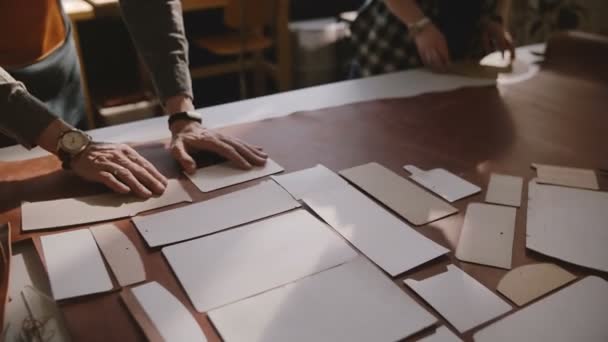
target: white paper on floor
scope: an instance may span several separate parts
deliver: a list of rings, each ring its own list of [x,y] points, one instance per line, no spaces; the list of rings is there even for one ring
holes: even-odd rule
[[[163,253],[189,297],[197,311],[204,312],[249,297],[354,259],[358,254],[330,228],[304,210],[298,210],[214,235],[163,248]]]
[[[417,186],[411,182],[377,163],[370,163],[340,171],[340,174],[358,187],[378,200],[416,226],[423,225],[456,213],[458,210],[454,207]]]
[[[50,229],[73,225],[104,221],[132,216],[150,210],[184,202],[191,202],[192,200],[180,182],[176,180],[170,180],[164,193],[158,197],[154,197],[144,200],[132,196],[128,196],[112,193],[85,197],[36,202],[22,202],[22,230]]]
[[[455,255],[458,260],[507,269],[511,269],[516,213],[516,208],[478,203],[470,203],[468,206]]]
[[[132,220],[138,230],[150,247],[160,246],[210,234],[290,210],[301,206],[287,192],[273,181],[269,180],[252,187],[237,191],[205,201],[176,209],[151,215],[135,217]]]
[[[425,263],[449,252],[449,250],[422,235],[369,198],[351,186],[347,184],[346,185],[322,192],[307,195],[304,199],[305,203],[325,221],[371,260],[393,277]]]
[[[41,243],[54,299],[58,300],[113,290],[113,285],[96,243],[89,229],[81,229],[77,230],[42,236],[40,238]]]
[[[410,178],[419,184],[450,202],[453,202],[480,192],[481,188],[451,173],[444,169],[433,169],[428,171],[424,171],[412,165],[407,165],[403,168],[411,174]]]
[[[543,341],[566,342],[575,341],[598,342],[608,341],[608,325],[606,321],[608,314],[608,282],[598,277],[589,276],[494,323],[474,334],[475,341],[480,342],[523,341]]]
[[[207,340],[200,326],[184,305],[167,290],[157,282],[150,282],[130,289],[133,294],[162,337],[166,341],[181,341],[206,342]]]
[[[306,341],[325,342],[344,341],[361,342],[365,341],[390,342],[403,339],[434,324],[437,320],[412,299],[374,266],[361,256],[348,263],[316,274],[287,285],[209,312],[209,317],[225,342],[281,342],[286,341],[295,342]]]
[[[315,167],[293,172],[285,175],[272,176],[272,179],[280,185],[293,196],[296,200],[300,200],[308,194],[322,191],[326,191],[338,187],[346,185],[348,183],[337,174],[330,170],[324,166],[319,164]]]
[[[193,182],[200,191],[204,192],[208,192],[216,190],[260,178],[283,171],[283,168],[274,161],[269,158],[264,166],[253,167],[251,170],[244,170],[237,167],[231,162],[227,162],[198,169],[194,174],[186,174],[189,179]]]
[[[568,262],[598,270],[608,272],[608,199],[608,192],[604,192],[538,184],[533,179],[529,184],[529,195],[527,221],[527,232],[526,247],[537,252]]]
[[[461,333],[465,332],[488,321],[506,313],[511,310],[511,306],[472,277],[454,265],[448,265],[448,271],[420,281],[409,279],[404,280],[405,284],[411,288],[427,302]]]

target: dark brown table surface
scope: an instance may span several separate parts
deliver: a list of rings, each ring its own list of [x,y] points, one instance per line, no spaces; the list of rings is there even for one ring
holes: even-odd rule
[[[295,114],[287,117],[229,127],[221,130],[264,147],[289,173],[321,163],[335,171],[373,161],[377,162],[406,177],[402,165],[413,164],[425,169],[442,167],[483,187],[482,193],[454,203],[460,213],[416,229],[423,234],[451,250],[450,254],[395,278],[395,282],[436,316],[442,324],[449,325],[433,310],[402,284],[401,280],[410,277],[421,279],[445,270],[445,266],[453,262],[493,291],[506,270],[460,262],[453,256],[467,204],[473,202],[483,202],[489,175],[496,172],[525,177],[524,199],[518,212],[513,251],[513,267],[531,263],[553,262],[579,276],[596,275],[608,279],[607,274],[572,265],[525,250],[525,234],[527,182],[536,175],[530,166],[533,162],[597,169],[608,169],[608,65],[608,42],[595,37],[561,36],[549,43],[547,61],[538,76],[518,84],[470,88],[403,99],[383,100]],[[69,229],[30,233],[21,233],[20,202],[79,196],[108,191],[102,187],[87,183],[61,170],[58,162],[52,156],[33,160],[0,164],[0,222],[11,221],[14,241]],[[64,301],[60,303],[75,341],[141,341],[145,337],[120,300],[118,291]],[[144,261],[149,280],[159,282],[172,292],[195,316],[210,341],[221,340],[206,315],[197,313],[158,248],[148,249],[129,220],[114,221],[133,241]],[[140,145],[139,150],[169,176],[180,177],[179,169],[165,149],[163,142]],[[191,183],[184,181],[194,200],[200,201],[250,186],[253,182],[206,194],[199,193]],[[600,188],[608,189],[607,176],[600,174]],[[480,327],[462,336],[468,341]],[[413,339],[430,333],[432,329],[417,335]]]

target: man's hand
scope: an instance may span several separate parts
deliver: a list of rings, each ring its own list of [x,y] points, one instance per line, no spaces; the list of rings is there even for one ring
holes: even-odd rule
[[[509,51],[511,60],[515,60],[515,49],[514,45],[513,40],[510,34],[504,27],[501,23],[496,22],[492,21],[488,21],[483,24],[482,38],[482,42],[486,53],[490,53],[495,50],[501,51],[503,59],[505,51]]]
[[[425,65],[436,71],[446,71],[451,62],[450,59],[448,46],[444,36],[435,25],[431,23],[422,29],[415,37],[415,41],[420,58]]]
[[[154,194],[159,195],[163,193],[167,185],[167,179],[149,162],[128,145],[117,144],[93,143],[80,153],[72,160],[71,165],[72,170],[78,175],[83,178],[92,181],[102,183],[117,192],[126,194],[131,192],[140,197],[145,198],[149,198]]]
[[[253,166],[261,166],[265,164],[268,156],[260,147],[253,146],[233,137],[225,136],[221,134],[203,127],[200,123],[194,121],[180,120],[173,123],[171,127],[172,136],[171,147],[171,152],[173,156],[180,164],[186,172],[191,174],[195,172],[196,168],[196,164],[190,153],[196,151],[208,151],[213,152],[236,163],[237,166],[244,169],[249,169]]]

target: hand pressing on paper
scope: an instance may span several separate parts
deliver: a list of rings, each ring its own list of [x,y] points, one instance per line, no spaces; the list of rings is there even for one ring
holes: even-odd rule
[[[485,21],[482,33],[482,42],[486,53],[490,53],[496,50],[501,51],[503,59],[506,51],[510,52],[510,58],[512,62],[515,58],[515,47],[511,36],[501,23],[493,21]]]
[[[190,153],[197,151],[208,151],[213,152],[231,161],[235,162],[237,166],[243,169],[249,169],[253,166],[261,166],[265,164],[268,156],[260,147],[254,146],[233,137],[227,136],[206,128],[198,122],[184,120],[180,120],[173,123],[170,128],[172,133],[171,150],[173,157],[177,160],[187,173],[193,174],[196,169],[196,164]]]
[[[125,144],[91,143],[88,147],[76,156],[75,156],[70,165],[72,170],[79,176],[90,181],[102,183],[116,192],[125,194],[131,192],[142,198],[148,198],[154,195],[159,195],[163,193],[167,185],[167,180],[155,167],[132,148]]]
[[[415,41],[419,55],[425,66],[427,66],[436,71],[445,71],[451,62],[447,43],[445,37],[441,32],[434,24],[430,23],[419,32],[415,37]]]

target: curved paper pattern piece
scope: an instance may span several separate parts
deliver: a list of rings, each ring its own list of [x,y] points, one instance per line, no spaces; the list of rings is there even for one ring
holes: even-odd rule
[[[556,265],[547,263],[535,264],[521,266],[514,269],[507,273],[500,281],[497,288],[498,291],[520,307],[554,290],[567,284],[576,279],[574,275]]]
[[[128,237],[117,227],[113,224],[107,224],[90,228],[91,231],[105,259],[110,266],[118,282],[122,287],[144,281],[146,277],[144,265],[136,248]]]
[[[608,315],[608,282],[601,278],[593,276],[589,276],[577,282],[490,325],[482,329],[473,335],[473,339],[477,342],[528,341],[608,341],[608,325],[605,320]]]

